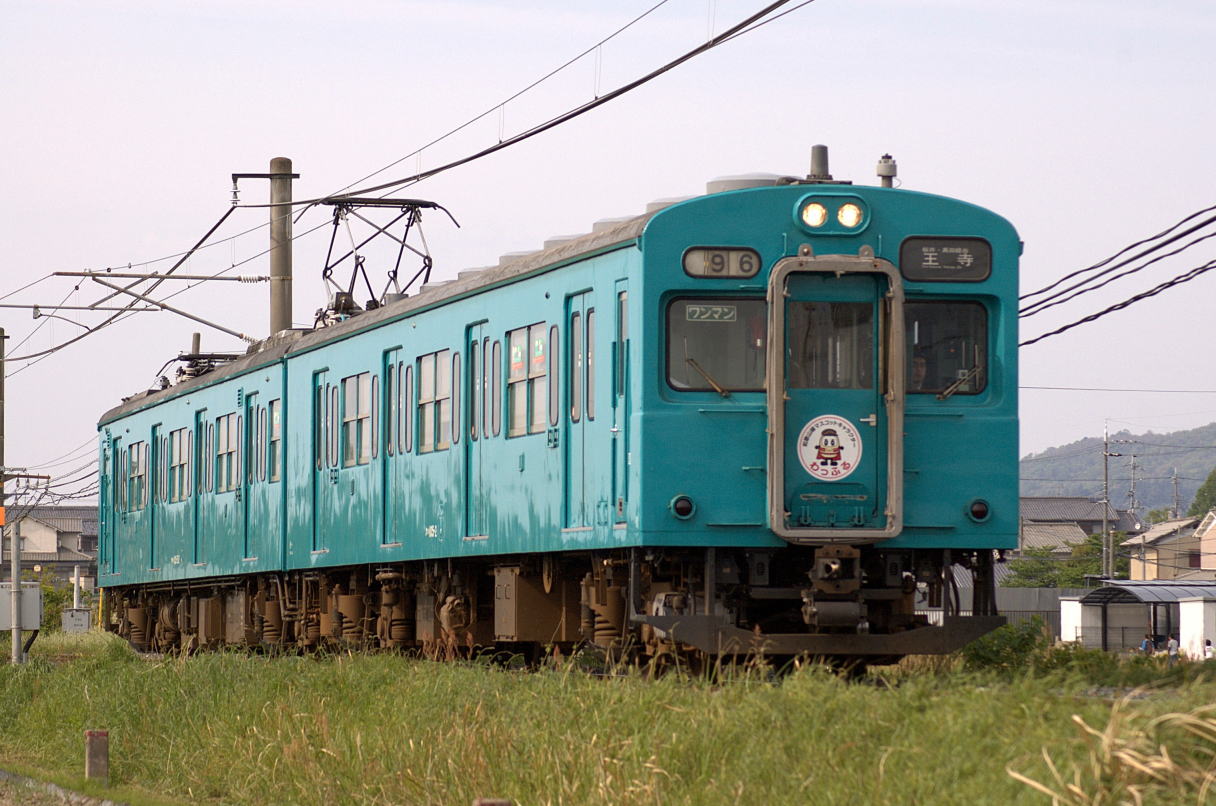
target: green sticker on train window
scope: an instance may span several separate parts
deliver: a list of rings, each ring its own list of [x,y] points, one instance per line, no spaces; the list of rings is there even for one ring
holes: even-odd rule
[[[685,310],[686,321],[695,322],[733,322],[737,320],[737,309],[735,305],[722,305],[688,304]]]

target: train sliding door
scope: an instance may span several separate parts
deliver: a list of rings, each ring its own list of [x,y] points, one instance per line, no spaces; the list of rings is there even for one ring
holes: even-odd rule
[[[489,479],[484,464],[484,443],[490,431],[486,394],[490,386],[491,357],[483,354],[488,346],[484,323],[468,326],[466,333],[467,399],[467,418],[458,416],[457,422],[468,421],[468,430],[465,445],[465,537],[483,537],[489,534]],[[454,378],[454,383],[464,383],[464,379]]]
[[[831,266],[808,268],[816,260],[789,263],[775,271],[770,292],[771,344],[782,348],[770,358],[769,403],[775,449],[770,459],[774,488],[770,497],[772,528],[794,542],[886,537],[899,527],[901,505],[903,364],[902,307],[888,292],[899,277],[851,266],[838,274],[833,260]],[[899,317],[892,326],[893,312]]]
[[[591,529],[593,522],[593,503],[592,492],[589,488],[588,447],[587,431],[594,412],[594,378],[589,365],[593,355],[588,341],[589,329],[587,324],[588,316],[594,316],[594,311],[590,306],[591,296],[589,292],[568,297],[566,319],[568,330],[569,361],[566,376],[568,387],[567,433],[565,441],[564,494],[564,526],[567,531]]]

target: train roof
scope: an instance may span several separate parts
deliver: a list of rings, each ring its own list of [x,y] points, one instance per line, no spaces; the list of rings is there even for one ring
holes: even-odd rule
[[[645,214],[610,222],[588,234],[566,239],[551,239],[547,248],[513,257],[496,266],[461,271],[456,279],[427,283],[418,293],[324,328],[286,331],[253,344],[244,356],[203,375],[181,381],[167,388],[136,393],[102,415],[98,423],[100,427],[125,415],[230,378],[238,376],[278,361],[289,355],[311,351],[393,321],[465,296],[555,268],[579,257],[623,247],[638,239],[652,217],[663,207],[652,206]]]

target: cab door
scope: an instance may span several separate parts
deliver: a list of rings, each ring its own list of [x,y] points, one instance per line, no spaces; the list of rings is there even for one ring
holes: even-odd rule
[[[901,529],[903,372],[902,301],[897,271],[876,271],[878,260],[854,258],[784,260],[774,270],[770,287],[770,368],[768,384],[770,419],[770,523],[775,532],[793,542],[824,542],[892,537]]]

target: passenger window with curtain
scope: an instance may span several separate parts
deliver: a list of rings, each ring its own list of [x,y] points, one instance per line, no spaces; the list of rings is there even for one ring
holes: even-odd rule
[[[974,395],[983,392],[987,384],[987,312],[980,302],[925,301],[905,303],[906,358],[907,362],[906,390],[908,394],[943,394]]]

